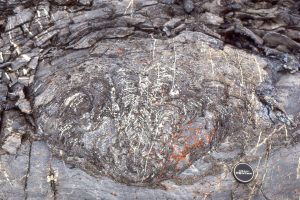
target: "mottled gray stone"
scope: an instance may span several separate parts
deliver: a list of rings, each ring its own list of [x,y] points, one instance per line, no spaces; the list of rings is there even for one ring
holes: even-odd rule
[[[39,79],[33,88],[46,88],[35,97],[34,115],[37,120],[39,134],[47,136],[51,151],[57,155],[62,151],[66,156],[70,157],[69,162],[77,165],[95,175],[100,174],[106,174],[121,182],[140,184],[159,182],[163,179],[170,178],[183,171],[192,163],[207,153],[209,144],[221,149],[218,143],[224,135],[231,134],[243,141],[236,149],[232,147],[226,153],[225,149],[210,154],[214,160],[222,159],[231,162],[243,152],[243,148],[249,148],[256,145],[256,141],[245,140],[246,136],[241,131],[256,135],[261,132],[267,138],[270,122],[265,112],[256,112],[265,109],[257,97],[253,96],[256,86],[270,78],[265,69],[271,61],[225,46],[223,50],[210,47],[208,42],[215,45],[220,42],[203,34],[190,32],[185,32],[174,38],[167,40],[150,39],[109,42],[98,42],[91,55],[101,55],[101,57],[86,58],[83,53],[81,57],[70,55],[65,56],[74,59],[63,70],[55,71],[60,68],[60,62],[51,61],[52,69],[46,76],[51,78],[52,82],[46,85]],[[195,139],[193,131],[203,134]],[[139,120],[135,119],[137,115],[144,116]],[[151,158],[142,157],[151,153]],[[258,72],[252,76],[254,68]],[[168,142],[163,144],[164,136]],[[153,136],[162,138],[157,141]],[[165,171],[164,166],[171,166]],[[74,66],[74,62],[82,63]],[[220,127],[219,123],[227,123]],[[156,128],[156,123],[162,124]],[[63,87],[56,87],[59,83]],[[255,119],[254,125],[251,118]]]
[[[184,9],[187,13],[191,13],[193,11],[194,7],[194,5],[193,0],[183,0],[183,3]]]
[[[282,199],[295,199],[299,198],[300,174],[300,162],[299,153],[300,149],[299,145],[295,146],[291,146],[290,148],[283,149],[279,149],[277,153],[271,153],[268,161],[264,167],[265,171],[261,172],[261,170],[258,172],[263,174],[265,177],[264,181],[263,181],[261,190],[267,198]],[[289,188],[287,191],[287,187]]]
[[[169,4],[170,5],[175,3],[175,0],[160,0],[160,3],[167,4]]]
[[[110,8],[107,7],[103,8],[102,8],[91,11],[83,12],[81,15],[80,12],[78,16],[74,16],[74,18],[72,18],[72,20],[74,23],[78,23],[91,20],[98,19],[105,19],[109,18],[112,14],[112,10]]]
[[[16,15],[8,17],[8,21],[6,27],[6,31],[8,31],[15,28],[16,27],[29,21],[33,18],[33,11],[30,9],[24,9],[16,14]]]
[[[109,0],[77,1],[49,0],[40,1],[0,0],[0,29],[1,111],[6,111],[1,114],[0,153],[0,199],[215,199],[299,199],[300,177],[299,146],[300,138],[299,127],[300,119],[298,106],[300,97],[298,48],[299,6],[295,1],[234,2],[213,0],[209,1],[173,0]],[[239,162],[246,162],[252,165],[255,171],[254,180],[247,184],[239,184],[232,175],[232,167]],[[228,42],[248,51],[237,49],[227,44]]]
[[[25,134],[30,134],[30,130],[31,131],[28,124],[27,124],[26,120],[22,114],[18,111],[5,111],[3,114],[2,124],[1,129],[1,144],[6,144],[7,139],[11,139],[14,140],[12,136],[15,136],[20,139],[21,136]],[[16,146],[10,148],[18,149],[21,143],[20,144],[21,141],[18,142],[20,143],[12,143],[16,145]],[[10,142],[12,141],[7,141]]]
[[[7,72],[6,72],[2,73],[2,75],[1,80],[6,84],[8,84],[10,81],[10,77]],[[2,94],[8,93],[4,91],[3,90],[4,93]]]
[[[8,88],[5,84],[0,84],[0,101],[5,101],[7,96]]]
[[[200,18],[201,21],[206,24],[215,25],[222,25],[220,24],[224,23],[224,19],[220,17],[209,12],[206,12],[202,14]]]
[[[53,199],[53,192],[50,187],[50,183],[48,182],[47,178],[49,175],[51,164],[51,155],[48,150],[47,146],[44,143],[36,141],[38,142],[33,142],[31,146],[30,161],[29,171],[26,190],[26,194],[28,199]],[[72,180],[69,181],[72,182]]]
[[[8,152],[8,153],[13,155],[17,153],[17,149],[20,147],[21,143],[21,139],[22,135],[18,133],[12,133],[14,134],[10,134],[5,140],[3,146],[2,144],[2,149],[3,149]]]
[[[183,20],[179,18],[172,18],[172,19],[164,24],[164,26],[172,29],[178,26]]]
[[[20,99],[16,102],[16,106],[18,106],[20,110],[24,113],[29,114],[32,112],[30,102],[26,99]]]
[[[22,76],[24,77],[19,77],[18,80],[18,82],[25,86],[29,86],[29,77],[28,77]]]
[[[3,199],[25,199],[26,195],[24,191],[27,176],[29,160],[29,154],[30,150],[29,146],[30,146],[28,142],[24,142],[20,147],[18,150],[17,155],[8,155],[8,154],[0,156],[0,167],[1,171],[0,176],[0,185],[1,189],[0,198]]]
[[[0,52],[0,63],[1,65],[4,61],[3,54],[4,53]]]
[[[33,57],[28,64],[28,68],[33,70],[36,69],[36,68],[38,64],[38,59],[40,59],[36,56],[37,57]]]
[[[298,105],[300,105],[300,74],[296,73],[295,75],[289,75],[291,74],[284,75],[280,78],[276,85],[277,92],[279,101],[283,104],[285,108],[284,108],[287,113],[291,117],[295,117],[294,121],[298,119],[296,119],[297,116],[299,121],[300,119],[299,117],[300,109]]]
[[[20,55],[14,62],[12,62],[11,66],[13,70],[17,70],[26,65],[31,59],[31,57],[29,55],[23,54],[24,55]]]
[[[92,1],[93,0],[79,0],[79,3],[83,5],[90,5]]]
[[[44,32],[40,34],[35,37],[35,45],[39,47],[43,46],[43,45],[53,37],[59,33],[59,31],[57,30],[55,30],[50,32],[48,31],[47,30],[45,34]]]

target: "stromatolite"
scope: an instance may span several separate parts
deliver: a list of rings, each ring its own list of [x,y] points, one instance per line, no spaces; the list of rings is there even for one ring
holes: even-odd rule
[[[104,173],[119,181],[129,183],[150,184],[171,177],[185,169],[198,159],[229,132],[239,131],[247,126],[258,126],[254,121],[255,110],[259,108],[253,95],[258,84],[264,80],[266,73],[263,68],[267,63],[242,51],[236,50],[226,46],[223,52],[221,42],[199,33],[186,32],[175,38],[166,41],[155,39],[99,42],[95,48],[87,52],[80,52],[77,57],[65,54],[65,58],[73,57],[62,69],[59,60],[52,59],[49,63],[43,63],[38,72],[40,76],[32,89],[35,96],[34,105],[36,123],[38,127],[38,133],[44,136],[53,152],[61,156],[67,155],[70,161],[78,164],[93,174]],[[203,41],[210,41],[210,46]],[[258,72],[254,76],[253,69]],[[188,52],[183,56],[183,52]]]
[[[236,1],[207,0],[203,1],[185,0],[45,0],[41,1],[19,0],[0,0],[0,114],[1,121],[0,148],[0,199],[187,199],[299,199],[300,168],[299,151],[299,124],[300,120],[299,107],[299,4],[296,0]],[[246,162],[252,165],[255,172],[255,178],[247,185],[237,183],[230,171],[237,162]],[[250,49],[248,53],[223,44],[214,37],[240,48]]]

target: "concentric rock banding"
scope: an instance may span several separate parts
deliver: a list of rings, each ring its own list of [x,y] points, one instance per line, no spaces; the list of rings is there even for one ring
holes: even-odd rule
[[[220,42],[202,34],[187,32],[171,40],[146,39],[148,40],[133,39],[128,41],[101,42],[85,56],[80,56],[61,70],[54,60],[50,61],[52,65],[50,71],[38,78],[32,90],[35,96],[34,111],[34,116],[37,121],[38,133],[46,137],[51,150],[61,156],[66,155],[73,158],[77,164],[94,174],[106,174],[121,182],[144,184],[150,184],[171,177],[185,169],[209,150],[212,145],[216,145],[219,139],[226,133],[238,130],[244,126],[240,119],[250,122],[256,105],[249,102],[257,85],[263,80],[266,74],[263,68],[266,63],[258,58],[251,57],[243,51],[238,51],[227,47],[223,50],[213,48],[202,41]],[[260,71],[259,75],[249,76],[254,68]],[[232,98],[240,98],[240,105],[232,102]],[[105,49],[101,58],[96,56]],[[188,56],[182,56],[182,52],[188,52]],[[231,124],[229,130],[225,123]],[[43,74],[42,67],[39,74]],[[56,72],[51,74],[51,69]],[[41,93],[38,88],[43,88]]]
[[[0,199],[203,199],[297,199],[299,184],[299,93],[299,3],[295,0],[236,1],[208,0],[204,1],[186,0],[45,0],[41,1],[17,0],[0,0],[0,111],[1,115],[0,154]],[[238,184],[232,177],[231,169],[239,160],[251,164],[256,170],[255,180],[245,187]],[[253,55],[225,46],[219,41],[199,33],[183,32],[187,31],[202,32],[241,48],[252,49]],[[128,186],[119,182],[148,186],[158,182],[163,188],[156,188]],[[90,176],[99,174],[111,176],[114,180],[101,176]],[[256,54],[268,56],[270,60],[261,58]]]

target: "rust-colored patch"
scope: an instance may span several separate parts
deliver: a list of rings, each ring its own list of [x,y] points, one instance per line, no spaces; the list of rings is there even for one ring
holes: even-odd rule
[[[118,48],[117,47],[116,52],[118,56],[123,56],[125,51],[123,48]]]
[[[195,148],[197,148],[203,146],[204,143],[203,143],[202,139],[198,139],[197,135],[200,133],[200,130],[194,129],[190,127],[189,126],[189,131],[196,133],[189,136],[182,136],[184,135],[177,133],[179,132],[174,133],[173,136],[174,138],[183,139],[184,142],[182,150],[179,151],[181,152],[176,153],[172,152],[169,158],[174,161],[177,162],[184,160],[189,153]],[[173,145],[173,150],[175,149],[176,145]],[[192,144],[188,144],[191,142],[192,140]]]
[[[201,134],[201,130],[199,126],[197,129],[196,127],[196,133],[197,135]]]
[[[192,132],[195,130],[191,127],[188,127],[188,129],[191,133]]]
[[[172,162],[175,162],[175,168],[177,172],[181,169],[177,165],[182,161],[186,161],[185,165],[188,166],[192,164],[190,160],[188,159],[188,155],[197,149],[204,147],[205,144],[209,144],[212,140],[213,137],[215,133],[215,132],[214,128],[212,131],[208,132],[203,132],[202,134],[202,127],[200,126],[197,127],[193,126],[193,122],[191,120],[186,123],[185,128],[180,127],[180,131],[175,131],[177,132],[172,133],[172,139],[178,141],[176,142],[171,147],[172,151],[169,156],[169,160]],[[187,132],[189,134],[186,134],[186,130]]]

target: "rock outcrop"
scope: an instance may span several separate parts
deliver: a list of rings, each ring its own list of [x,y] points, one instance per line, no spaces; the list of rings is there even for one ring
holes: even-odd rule
[[[0,199],[256,199],[297,199],[300,195],[300,128],[300,117],[299,36],[299,4],[288,1],[266,1],[255,4],[251,1],[220,1],[116,0],[104,1],[96,0],[0,1],[0,71],[1,75],[0,90],[1,120],[0,149]],[[254,180],[247,184],[237,183],[232,174],[232,167],[239,162],[247,162],[255,168]]]

